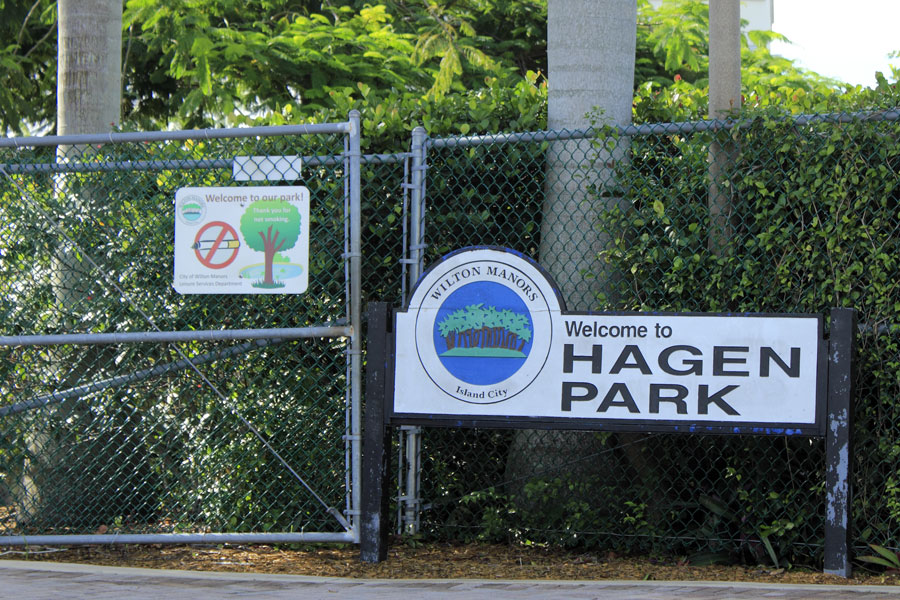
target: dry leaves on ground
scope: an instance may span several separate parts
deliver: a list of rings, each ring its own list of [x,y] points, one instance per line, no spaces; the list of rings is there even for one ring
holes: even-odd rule
[[[310,546],[299,549],[269,545],[114,545],[73,547],[45,553],[38,549],[6,548],[2,555],[6,558],[164,569],[298,574],[302,575],[359,578],[430,578],[599,580],[608,579],[644,580],[741,581],[816,584],[866,584],[900,585],[900,578],[859,571],[849,580],[809,570],[789,570],[742,566],[694,566],[684,560],[657,560],[645,557],[620,557],[613,553],[581,553],[537,547],[522,547],[480,544],[455,545],[447,544],[429,544],[417,547],[396,544],[391,547],[388,559],[378,565],[360,562],[358,549],[352,546]]]

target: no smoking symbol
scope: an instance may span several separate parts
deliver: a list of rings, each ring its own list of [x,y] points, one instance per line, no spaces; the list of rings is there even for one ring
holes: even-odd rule
[[[221,269],[227,267],[236,259],[240,245],[238,234],[232,226],[222,221],[215,221],[205,224],[197,233],[192,247],[201,264],[210,269]]]

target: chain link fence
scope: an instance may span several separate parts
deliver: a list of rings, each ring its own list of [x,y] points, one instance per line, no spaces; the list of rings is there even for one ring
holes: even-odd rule
[[[350,241],[348,128],[310,126],[285,132],[219,131],[113,135],[83,143],[68,138],[7,144],[0,148],[0,320],[5,343],[0,349],[0,533],[6,541],[48,539],[65,534],[64,540],[108,541],[186,539],[215,533],[246,534],[321,532],[324,539],[351,541],[354,427],[351,406],[350,266],[354,249]],[[245,156],[303,156],[302,182],[310,191],[309,237],[309,293],[288,295],[178,294],[173,289],[174,196],[179,188],[231,186],[238,177],[233,158]],[[273,172],[271,165],[261,181],[243,181],[239,185],[282,185],[298,175]],[[41,336],[34,344],[19,336]]]
[[[294,330],[315,326],[348,328],[351,261],[360,260],[360,298],[402,303],[424,250],[426,265],[456,247],[481,244],[511,247],[537,259],[556,280],[570,309],[827,313],[832,306],[852,306],[860,311],[853,503],[854,544],[888,543],[900,537],[898,362],[900,238],[900,140],[896,112],[787,119],[763,115],[737,123],[695,122],[579,132],[552,132],[427,140],[403,153],[360,157],[360,252],[348,245],[350,189],[347,137],[337,133],[179,139],[141,134],[112,144],[0,146],[0,311],[3,336],[228,330]],[[263,335],[259,339],[80,344],[5,345],[0,350],[0,533],[6,536],[318,531],[342,536],[354,518],[349,366],[354,353],[345,334],[292,338]],[[693,560],[767,559],[766,542],[780,560],[811,562],[821,557],[824,519],[824,448],[818,439],[609,433],[427,429],[412,432],[399,454],[413,466],[400,465],[399,529],[416,520],[422,533],[434,539],[512,541],[691,555]],[[172,290],[174,199],[177,188],[231,185],[234,156],[304,156],[304,181],[311,193],[309,293],[298,295],[178,295]]]
[[[897,400],[900,321],[900,133],[897,111],[866,114],[800,117],[760,115],[737,122],[695,122],[601,129],[589,132],[551,132],[428,140],[425,236],[428,263],[452,249],[470,245],[505,245],[537,259],[556,279],[570,310],[607,310],[819,313],[828,317],[830,306],[856,307],[860,317],[852,517],[855,546],[876,543],[895,545],[900,533],[900,404]],[[512,541],[687,555],[695,562],[726,560],[821,562],[824,524],[824,441],[815,438],[427,429],[421,439],[421,532],[440,539]]]

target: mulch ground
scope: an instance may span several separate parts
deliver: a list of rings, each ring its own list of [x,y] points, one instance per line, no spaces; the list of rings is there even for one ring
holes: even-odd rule
[[[356,578],[394,578],[415,579],[431,578],[591,580],[617,579],[632,580],[730,581],[806,584],[843,584],[900,585],[900,576],[866,572],[859,569],[850,580],[806,569],[785,570],[762,566],[695,566],[683,559],[656,559],[645,557],[624,557],[611,553],[578,553],[546,548],[475,544],[460,545],[434,544],[410,546],[399,543],[392,546],[387,560],[376,565],[360,562],[358,549],[352,546],[308,546],[297,549],[286,546],[260,545],[218,545],[214,546],[130,545],[79,546],[67,548],[0,548],[0,558],[181,570],[273,573]]]

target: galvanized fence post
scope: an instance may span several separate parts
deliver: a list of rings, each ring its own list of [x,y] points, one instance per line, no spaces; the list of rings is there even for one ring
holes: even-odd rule
[[[423,127],[419,126],[413,130],[411,151],[412,155],[412,166],[411,170],[412,182],[411,205],[410,252],[410,288],[415,284],[424,269],[424,220],[425,186],[425,172],[427,168],[426,147],[426,133]]]
[[[425,173],[427,168],[426,130],[419,125],[412,132],[411,152],[412,156],[411,178],[409,256],[409,290],[411,290],[424,270]],[[401,531],[411,534],[418,532],[419,482],[421,434],[421,427],[403,427],[400,434],[405,438],[400,450],[405,453],[400,458],[406,467],[404,488],[401,492]]]
[[[352,330],[350,350],[351,374],[351,386],[350,405],[351,420],[349,434],[351,446],[351,504],[349,514],[354,542],[359,542],[360,536],[358,517],[361,503],[361,387],[362,383],[361,366],[362,339],[361,334],[361,202],[361,144],[360,115],[359,111],[354,110],[349,113],[350,130],[348,134],[349,143],[350,225],[350,252],[349,256],[351,275],[350,322]]]

